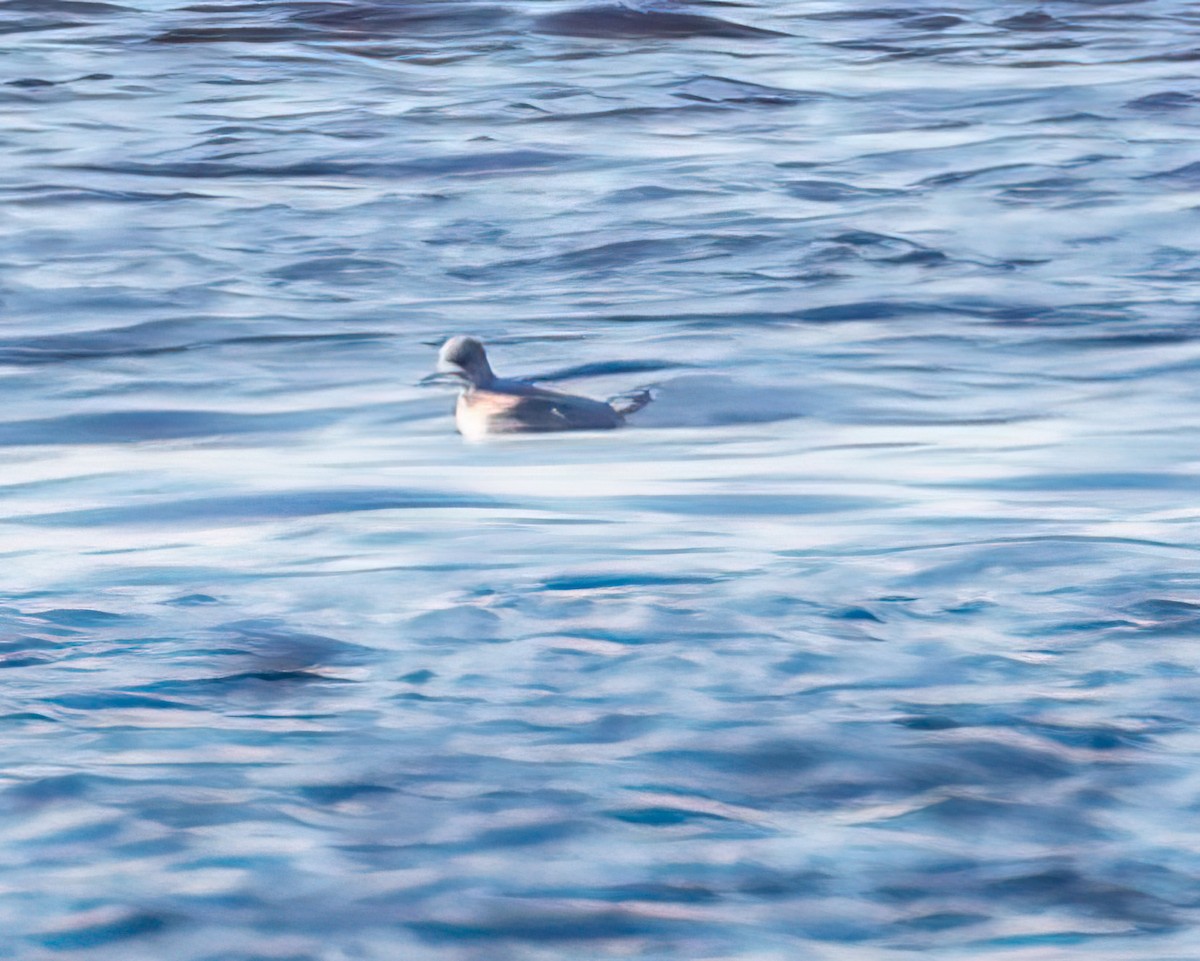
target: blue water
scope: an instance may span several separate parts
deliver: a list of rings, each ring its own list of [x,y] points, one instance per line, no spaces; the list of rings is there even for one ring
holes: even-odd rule
[[[793,961],[1195,959],[1200,898],[1200,265],[1200,12],[1179,0],[859,4],[844,0],[589,6],[586,0],[217,2],[8,0],[0,5],[0,668],[0,958],[135,961],[545,961],[562,958]],[[649,386],[657,398],[626,431],[464,444],[453,430],[451,395],[417,385],[452,332],[484,338],[497,370],[600,397]]]

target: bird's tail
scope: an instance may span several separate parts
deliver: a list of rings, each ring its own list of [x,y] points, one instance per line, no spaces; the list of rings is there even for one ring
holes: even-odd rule
[[[652,392],[648,389],[640,389],[610,398],[609,403],[617,413],[624,417],[639,411],[654,399]]]

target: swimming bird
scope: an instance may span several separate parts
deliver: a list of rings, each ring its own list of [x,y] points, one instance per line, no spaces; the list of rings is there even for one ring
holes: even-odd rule
[[[463,386],[455,408],[457,430],[467,439],[476,440],[490,435],[575,430],[613,429],[624,425],[626,416],[644,407],[652,399],[648,390],[639,391],[610,403],[542,388],[526,381],[497,377],[491,368],[483,345],[475,338],[461,335],[449,338],[440,349],[435,374],[425,378],[426,382],[451,377],[460,380]]]

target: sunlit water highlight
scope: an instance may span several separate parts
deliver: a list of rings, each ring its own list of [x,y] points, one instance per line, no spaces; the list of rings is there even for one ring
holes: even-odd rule
[[[0,957],[27,959],[728,959],[1195,958],[1200,806],[1200,326],[1195,302],[1200,120],[1196,9],[1174,1],[935,4],[870,9],[847,1],[631,6],[557,2],[6,2],[0,4],[4,166],[0,171],[1,718]],[[450,396],[418,387],[443,336],[460,331],[488,341],[496,368],[599,397],[651,386],[658,399],[622,431],[466,445],[453,433]]]

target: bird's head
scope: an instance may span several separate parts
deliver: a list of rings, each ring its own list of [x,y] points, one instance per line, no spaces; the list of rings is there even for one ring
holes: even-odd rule
[[[425,381],[455,378],[477,387],[485,386],[493,380],[495,376],[490,367],[483,345],[473,337],[459,335],[450,338],[440,348],[436,368],[436,373]]]

